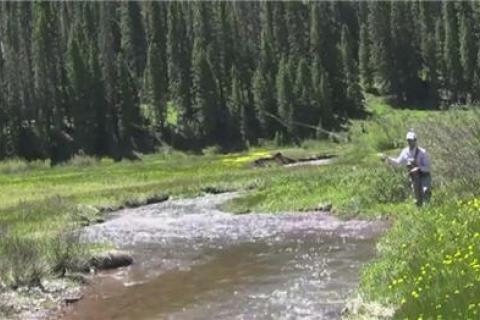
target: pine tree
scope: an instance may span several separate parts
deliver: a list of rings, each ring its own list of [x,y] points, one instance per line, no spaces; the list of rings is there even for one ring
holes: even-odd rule
[[[428,90],[428,103],[434,106],[438,104],[439,74],[439,65],[437,53],[437,45],[435,42],[435,18],[431,16],[433,8],[432,3],[426,2],[420,2],[420,17],[421,39],[421,53],[424,66],[425,79],[429,85]]]
[[[287,55],[289,51],[289,39],[287,25],[285,10],[285,3],[281,2],[272,2],[273,10],[273,17],[272,24],[273,22],[274,44],[274,48],[276,56],[279,61],[282,55]]]
[[[118,60],[116,55],[118,51],[115,34],[116,30],[113,23],[116,21],[116,11],[119,4],[112,2],[101,2],[100,6],[99,29],[100,27],[99,43],[100,62],[104,94],[105,110],[104,137],[104,141],[98,145],[106,149],[100,150],[100,154],[104,153],[110,155],[113,159],[117,161],[121,160],[122,155],[119,144],[118,113],[117,107],[118,103],[118,85],[117,68]]]
[[[252,90],[253,90],[256,115],[259,122],[263,137],[268,137],[273,136],[273,132],[272,127],[273,122],[271,116],[270,110],[272,106],[275,106],[275,102],[272,98],[271,91],[269,87],[269,83],[267,78],[259,67],[255,72],[255,73],[252,79]]]
[[[232,86],[233,78],[232,69],[238,70],[243,62],[245,52],[244,45],[241,41],[238,28],[238,23],[237,18],[233,9],[233,4],[228,2],[217,2],[214,8],[215,10],[214,30],[215,28],[214,49],[214,61],[216,65],[214,70],[217,81],[217,92],[218,107],[216,119],[217,137],[217,142],[228,149],[230,149],[233,141],[239,139],[229,138],[231,130],[229,123],[230,123],[232,96]],[[235,76],[239,83],[243,83],[243,79],[249,70],[244,70],[239,76],[237,70]]]
[[[317,58],[320,63],[324,63],[321,60],[320,54],[324,49],[326,45],[325,42],[325,38],[322,33],[323,29],[321,24],[320,9],[317,3],[312,3],[310,6],[310,56],[312,59]]]
[[[412,101],[418,94],[420,83],[418,76],[420,69],[420,57],[416,54],[421,50],[416,47],[415,37],[415,33],[413,29],[414,21],[411,16],[411,10],[409,10],[409,4],[405,2],[391,2],[391,48],[393,51],[392,60],[393,64],[388,66],[391,79],[391,92],[396,96],[399,101],[403,102]]]
[[[360,114],[363,110],[363,97],[360,85],[359,84],[359,76],[358,67],[353,50],[352,40],[347,26],[345,24],[342,29],[341,42],[341,49],[345,81],[346,89],[346,101],[348,102],[347,113],[350,116],[354,116]]]
[[[338,45],[338,38],[335,21],[333,19],[334,11],[335,7],[330,6],[327,2],[311,3],[311,13],[310,46],[311,59],[321,64],[321,68],[325,71],[325,76],[328,77],[328,82],[332,92],[331,96],[332,100],[332,105],[336,106],[335,113],[343,116],[346,112],[345,108],[347,104],[345,100],[345,87],[341,56]]]
[[[35,92],[32,55],[32,36],[33,26],[32,5],[28,3],[6,3],[4,9],[4,18],[6,30],[4,30],[5,40],[2,44],[5,56],[5,96],[6,110],[8,118],[8,129],[6,133],[5,141],[8,156],[18,155],[29,160],[47,157],[47,134],[45,130],[41,131],[39,127],[42,123],[37,119],[39,103],[35,101]]]
[[[295,60],[298,60],[308,52],[308,47],[306,35],[307,28],[308,24],[308,12],[307,8],[305,4],[301,2],[292,1],[286,3],[286,18],[288,29],[288,40],[290,57],[291,56],[295,57]]]
[[[147,56],[146,78],[145,85],[144,94],[147,98],[147,101],[152,104],[155,114],[155,121],[160,132],[164,133],[165,122],[167,106],[168,80],[168,74],[166,42],[166,27],[165,20],[166,16],[165,7],[165,3],[161,2],[149,2],[147,12],[149,13],[147,22],[149,37],[149,46]]]
[[[136,78],[140,79],[143,75],[146,62],[146,39],[141,12],[140,3],[136,1],[129,1],[122,4],[121,9],[121,45],[123,53],[128,61],[130,66],[135,73]]]
[[[218,2],[216,8],[216,40],[215,38],[217,67],[216,73],[219,84],[219,105],[221,106],[225,105],[225,95],[230,93],[232,77],[230,73],[233,65],[235,63],[234,58],[235,54],[234,47],[233,20],[233,14],[230,3],[225,2]]]
[[[168,29],[167,46],[168,64],[169,86],[169,96],[174,103],[177,113],[177,128],[182,135],[186,135],[189,130],[188,127],[192,117],[192,109],[191,105],[192,101],[191,92],[191,68],[190,49],[188,43],[186,24],[184,9],[180,3],[176,2],[170,2],[168,14]]]
[[[420,50],[423,35],[422,32],[422,24],[421,1],[412,1],[407,3],[403,3],[403,7],[405,14],[404,20],[405,18],[408,22],[407,29],[407,34],[411,36],[410,43],[411,46]],[[430,13],[434,16],[434,11]]]
[[[435,23],[435,36],[434,40],[435,44],[435,56],[437,64],[438,72],[438,80],[440,88],[445,88],[446,84],[446,65],[444,59],[444,37],[445,33],[444,32],[443,21],[442,17],[438,17]]]
[[[265,2],[262,8],[262,22],[260,42],[260,62],[253,77],[252,84],[255,108],[262,132],[263,136],[271,139],[275,133],[277,125],[273,117],[277,114],[276,106],[275,93],[275,85],[276,63],[275,55],[272,47],[273,43],[270,5],[273,3]]]
[[[247,140],[248,132],[247,134],[248,127],[246,111],[247,107],[246,105],[246,101],[241,82],[240,81],[237,70],[233,66],[231,73],[232,86],[231,87],[231,93],[229,107],[229,137],[231,145],[230,148],[243,148]]]
[[[108,110],[106,100],[105,86],[102,78],[102,74],[99,57],[97,44],[95,42],[91,42],[89,47],[88,56],[88,69],[90,77],[90,87],[88,91],[89,93],[90,103],[93,110],[95,110],[95,154],[99,156],[108,155],[109,145],[109,137],[111,133],[107,131],[107,120]]]
[[[477,53],[474,74],[474,81],[473,92],[472,97],[474,101],[479,101],[480,97],[480,47]]]
[[[196,115],[196,119],[200,126],[204,142],[208,144],[215,143],[218,130],[218,123],[216,117],[218,109],[217,82],[215,75],[215,67],[211,61],[215,60],[213,51],[214,43],[213,30],[210,21],[211,18],[209,9],[205,3],[201,2],[194,5],[194,46],[192,56],[193,95],[193,108]]]
[[[362,1],[358,3],[358,23],[360,26],[365,25],[367,25],[368,21],[369,13],[369,6],[368,2],[364,1]]]
[[[77,3],[80,7],[78,15],[82,16],[84,23],[83,27],[85,31],[86,38],[93,42],[98,42],[99,19],[100,7],[98,3],[92,2],[81,2]]]
[[[460,25],[459,29],[460,53],[460,63],[461,61],[463,79],[462,84],[462,90],[464,94],[468,94],[472,91],[474,84],[474,73],[476,62],[476,58],[477,50],[475,46],[475,42],[472,17],[471,18],[472,8],[468,2],[460,3],[461,6],[459,14]]]
[[[444,58],[446,70],[446,82],[451,92],[451,100],[456,102],[459,91],[462,85],[462,78],[459,46],[460,48],[458,28],[457,15],[454,2],[445,2],[443,5],[443,13],[445,29],[444,52]]]
[[[294,90],[294,107],[295,105],[294,112],[295,118],[302,124],[316,125],[317,123],[315,121],[311,121],[316,118],[315,111],[313,105],[312,90],[313,92],[312,83],[312,79],[308,65],[306,59],[302,57],[299,62],[297,68],[295,77]],[[302,130],[302,136],[307,136],[310,132],[309,128],[306,130]]]
[[[369,37],[368,28],[365,24],[362,24],[360,29],[359,50],[359,66],[362,83],[366,91],[373,89],[374,85],[372,68],[370,64],[370,48],[371,46]]]
[[[210,144],[215,142],[216,124],[217,126],[216,117],[217,106],[216,93],[216,85],[215,80],[210,63],[207,59],[206,48],[204,47],[204,43],[200,38],[195,40],[192,61],[193,89],[193,109],[196,121],[198,122],[200,130],[200,137],[205,144]]]
[[[16,71],[21,79],[21,94],[22,108],[25,113],[22,117],[32,119],[35,113],[34,80],[32,64],[32,5],[27,2],[14,4],[16,8],[15,13],[18,20],[18,28],[17,32],[18,42],[18,50],[14,54],[18,57],[19,63],[16,67]]]
[[[328,77],[324,74],[320,76],[319,99],[319,107],[321,111],[324,116],[320,119],[328,119],[332,115],[328,113],[330,113],[332,108],[331,103],[332,105],[332,91],[330,86],[328,82]],[[328,123],[320,122],[319,125],[319,129],[325,128],[332,128],[332,123]],[[319,134],[324,135],[324,131],[317,131],[317,137]]]
[[[159,49],[157,43],[153,42],[149,46],[147,54],[147,64],[145,72],[144,89],[144,99],[148,101],[152,105],[154,114],[154,126],[159,132],[163,132],[165,127],[165,121],[167,109],[167,83],[164,82],[165,78],[165,69],[161,68],[164,67],[163,62],[159,57]]]
[[[77,148],[81,149],[88,154],[95,154],[95,149],[94,139],[95,131],[95,113],[91,103],[90,89],[91,83],[88,67],[86,52],[82,52],[80,48],[85,48],[84,40],[81,36],[82,30],[78,25],[72,29],[67,51],[67,75],[70,85],[71,109],[71,113],[73,117],[74,125],[74,137]]]
[[[369,33],[371,36],[371,65],[375,67],[374,73],[375,75],[375,82],[379,87],[381,93],[391,93],[393,89],[397,87],[396,83],[397,79],[394,75],[392,46],[390,40],[390,25],[389,21],[390,17],[390,3],[384,2],[370,2],[369,5],[370,8],[368,20]]]
[[[274,80],[277,70],[277,59],[275,53],[275,42],[273,34],[273,24],[271,16],[272,14],[270,5],[274,4],[272,3],[265,2],[263,7],[262,16],[262,25],[260,39],[260,64],[262,71],[266,73],[267,78]]]
[[[20,23],[18,17],[15,13],[16,3],[1,3],[0,18],[0,32],[2,39],[1,49],[3,58],[3,67],[2,73],[3,83],[2,90],[4,90],[3,97],[4,102],[5,128],[2,143],[6,156],[11,156],[21,153],[19,146],[21,124],[23,116],[21,112],[23,109],[21,98],[22,84],[22,80],[18,71],[18,67],[21,63],[18,53],[20,51],[18,37],[20,27]],[[22,153],[21,156],[26,156]]]
[[[3,160],[6,156],[6,147],[5,142],[7,137],[6,133],[8,129],[8,121],[6,103],[4,95],[5,86],[4,85],[4,65],[5,63],[2,50],[0,50],[0,160]],[[2,28],[0,25],[0,43],[3,43],[2,38]],[[2,15],[0,10],[0,20]]]
[[[67,149],[64,122],[65,111],[62,99],[63,97],[63,83],[62,66],[60,61],[58,25],[58,21],[50,3],[46,2],[35,3],[33,47],[34,75],[36,100],[40,107],[40,114],[39,118],[43,126],[42,131],[48,139],[49,151],[49,156],[53,165],[57,163],[68,159],[70,155]]]
[[[317,122],[319,127],[327,129],[333,129],[337,124],[333,122],[332,99],[332,91],[330,85],[328,81],[328,77],[325,72],[320,62],[319,58],[315,58],[312,65],[312,82],[313,90],[314,98],[313,96],[314,105],[317,115],[314,121]]]
[[[201,42],[199,44],[207,49],[206,51],[210,50],[212,46],[214,36],[213,31],[213,27],[211,21],[212,17],[211,14],[210,7],[207,3],[203,2],[199,2],[194,4],[193,9],[193,24],[195,41]],[[206,52],[210,55],[212,53]]]
[[[127,59],[120,53],[117,58],[118,98],[118,105],[117,109],[119,114],[118,121],[119,135],[121,148],[120,151],[122,157],[131,158],[133,157],[133,151],[140,149],[142,121],[139,108],[139,102],[135,85],[134,74],[131,73],[128,67]]]
[[[288,64],[287,59],[284,55],[280,61],[279,68],[276,79],[277,95],[278,115],[281,121],[282,125],[282,132],[284,133],[283,137],[288,141],[293,138],[295,134],[294,129],[294,106],[293,87],[291,79],[289,70],[290,66]]]

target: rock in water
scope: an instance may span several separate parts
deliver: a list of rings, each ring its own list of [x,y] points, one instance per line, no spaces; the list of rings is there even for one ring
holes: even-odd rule
[[[63,299],[66,304],[70,304],[75,303],[82,299],[83,296],[81,295],[76,296],[66,297]]]
[[[128,266],[133,263],[133,259],[128,253],[120,251],[109,251],[111,252],[102,253],[95,256],[90,259],[90,266],[97,270],[105,270]]]

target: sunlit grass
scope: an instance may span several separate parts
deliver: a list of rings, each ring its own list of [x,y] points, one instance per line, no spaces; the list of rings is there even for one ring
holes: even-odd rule
[[[226,156],[221,159],[221,162],[227,165],[232,164],[239,165],[254,161],[255,160],[259,158],[270,156],[270,152],[265,150],[265,151],[258,150],[258,151],[251,152],[247,154],[231,154]]]

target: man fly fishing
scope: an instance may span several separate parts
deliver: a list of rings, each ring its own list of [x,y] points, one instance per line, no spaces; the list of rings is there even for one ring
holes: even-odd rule
[[[417,142],[417,137],[414,131],[410,130],[406,136],[408,147],[404,148],[397,158],[392,158],[382,154],[382,158],[386,163],[397,166],[405,165],[408,171],[409,176],[415,199],[416,206],[421,206],[426,202],[428,202],[431,196],[431,184],[430,161],[429,157],[425,149],[418,147]]]

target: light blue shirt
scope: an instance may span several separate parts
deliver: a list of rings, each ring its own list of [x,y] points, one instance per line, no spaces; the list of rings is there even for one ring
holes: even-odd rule
[[[388,161],[393,164],[398,166],[401,165],[406,165],[410,162],[413,162],[417,148],[418,148],[417,163],[418,166],[422,172],[430,172],[430,168],[431,166],[429,157],[425,149],[419,147],[415,147],[412,151],[408,146],[401,151],[400,155],[396,158],[388,158]]]

